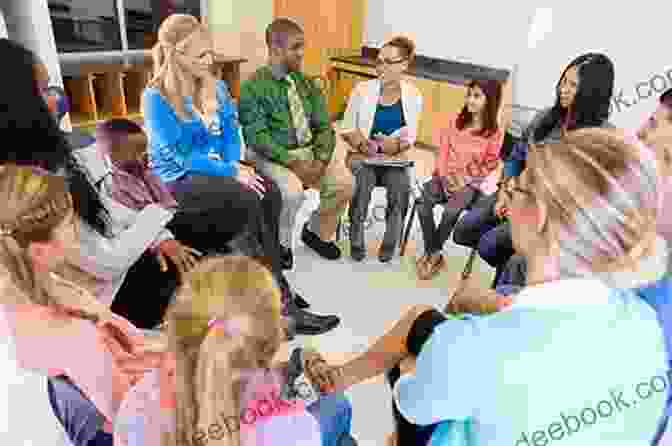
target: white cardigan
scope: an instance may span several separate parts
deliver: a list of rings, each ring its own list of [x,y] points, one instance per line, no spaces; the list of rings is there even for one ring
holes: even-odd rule
[[[341,125],[340,134],[347,134],[358,129],[363,133],[364,137],[368,138],[373,125],[381,90],[381,82],[378,78],[358,83],[355,87],[350,97],[343,121]],[[404,116],[409,132],[409,142],[413,145],[416,140],[419,120],[423,105],[423,98],[417,87],[409,81],[401,80],[401,97]]]
[[[174,213],[157,205],[150,205],[139,211],[132,210],[113,200],[104,187],[99,196],[110,213],[114,238],[108,239],[101,236],[86,225],[82,225],[80,233],[80,258],[77,266],[94,277],[98,285],[95,290],[88,289],[103,303],[110,306],[117,292],[121,286],[129,269],[154,242],[174,237],[165,227],[173,217]],[[106,164],[96,147],[93,145],[73,152],[78,159],[87,170],[94,184],[101,180],[106,181],[110,179]]]

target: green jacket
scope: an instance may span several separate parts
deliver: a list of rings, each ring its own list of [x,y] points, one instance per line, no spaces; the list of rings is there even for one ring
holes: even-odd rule
[[[290,84],[285,78],[287,71],[281,67],[267,65],[259,69],[247,80],[242,83],[239,104],[239,116],[247,146],[258,154],[284,165],[292,158],[289,152],[299,147],[290,111],[287,93]],[[330,122],[324,98],[320,89],[302,73],[294,72],[291,75],[303,100],[304,109],[311,127],[313,138],[311,144],[315,159],[325,162],[330,162],[336,143],[335,132]]]

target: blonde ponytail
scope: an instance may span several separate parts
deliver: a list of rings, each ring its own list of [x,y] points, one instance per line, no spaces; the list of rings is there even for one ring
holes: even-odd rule
[[[184,284],[167,313],[167,330],[171,349],[176,355],[177,400],[176,404],[175,433],[165,433],[166,444],[191,445],[207,439],[207,444],[221,446],[240,446],[241,394],[240,386],[245,372],[266,366],[279,347],[283,335],[280,311],[280,293],[268,269],[250,258],[237,256],[206,258],[188,274]],[[237,334],[228,331],[216,323],[237,320],[249,321],[243,333]]]

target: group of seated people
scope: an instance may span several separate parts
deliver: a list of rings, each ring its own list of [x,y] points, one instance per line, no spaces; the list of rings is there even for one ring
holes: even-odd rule
[[[440,250],[452,233],[456,242],[473,247],[497,270],[494,290],[458,292],[441,310],[417,304],[364,352],[344,364],[330,364],[312,348],[299,350],[298,370],[316,389],[314,400],[292,396],[287,384],[297,365],[294,356],[278,362],[278,350],[294,334],[321,334],[338,326],[339,318],[307,313],[308,303],[295,292],[282,271],[293,266],[293,226],[307,187],[319,189],[321,203],[302,230],[301,241],[328,260],[342,256],[333,239],[340,217],[350,205],[352,258],[359,261],[367,255],[363,229],[372,189],[379,184],[387,188],[386,230],[378,256],[385,263],[393,257],[409,202],[408,168],[366,160],[404,159],[415,141],[422,99],[417,89],[401,78],[415,54],[411,40],[396,37],[378,55],[379,78],[356,86],[337,136],[318,87],[301,73],[304,39],[300,26],[280,18],[267,27],[269,62],[244,83],[237,110],[224,83],[214,77],[212,37],[194,16],[172,15],[161,25],[154,53],[155,75],[143,95],[144,127],[120,118],[100,124],[94,140],[68,137],[57,125],[66,109],[62,92],[49,88],[45,67],[28,49],[0,38],[0,53],[8,65],[0,74],[0,124],[7,141],[0,160],[0,347],[0,393],[9,404],[0,413],[1,444],[56,444],[90,446],[307,445],[339,446],[357,444],[350,434],[352,409],[343,392],[383,373],[392,387],[395,445],[538,445],[561,439],[568,444],[656,445],[672,432],[669,410],[671,284],[668,277],[634,290],[612,287],[601,275],[635,270],[652,252],[656,236],[672,239],[667,213],[672,212],[672,89],[661,96],[659,108],[635,135],[608,125],[615,67],[605,55],[591,53],[575,59],[560,76],[555,105],[537,116],[517,141],[498,124],[502,86],[491,80],[470,80],[464,108],[436,133],[440,148],[433,177],[424,184],[419,214],[425,247],[416,267],[420,279],[435,277],[445,263]],[[433,219],[436,205],[444,207],[438,227]]]

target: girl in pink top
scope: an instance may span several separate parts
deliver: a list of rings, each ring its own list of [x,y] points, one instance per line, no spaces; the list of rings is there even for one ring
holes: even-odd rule
[[[493,80],[473,80],[468,83],[467,93],[464,107],[458,115],[449,117],[447,126],[436,132],[435,141],[440,150],[431,180],[424,185],[422,199],[418,211],[426,253],[416,262],[418,278],[429,279],[441,270],[444,265],[441,249],[448,238],[461,212],[477,198],[478,188],[488,174],[497,167],[504,134],[497,122],[501,96],[501,84]],[[434,208],[437,204],[444,207],[441,222],[437,228],[434,221]]]
[[[115,338],[129,354],[142,344],[142,337],[130,323],[114,315],[102,304],[82,289],[53,275],[51,271],[64,262],[67,252],[78,249],[76,221],[73,210],[73,202],[64,177],[50,175],[34,168],[5,165],[0,167],[0,200],[3,204],[3,212],[0,218],[0,308],[8,324],[0,328],[0,336],[14,338],[18,363],[23,368],[41,372],[46,376],[66,375],[94,404],[102,416],[112,421],[126,391],[137,378],[121,371],[111,353],[105,347],[104,338]]]
[[[168,336],[169,351],[162,356],[160,368],[146,375],[129,393],[121,408],[114,430],[115,446],[212,445],[227,445],[270,446],[282,444],[306,446],[321,446],[320,424],[301,403],[284,400],[281,396],[282,375],[271,370],[271,362],[284,338],[280,293],[269,271],[252,259],[239,256],[207,258],[187,274],[185,283],[167,312],[165,325]]]

